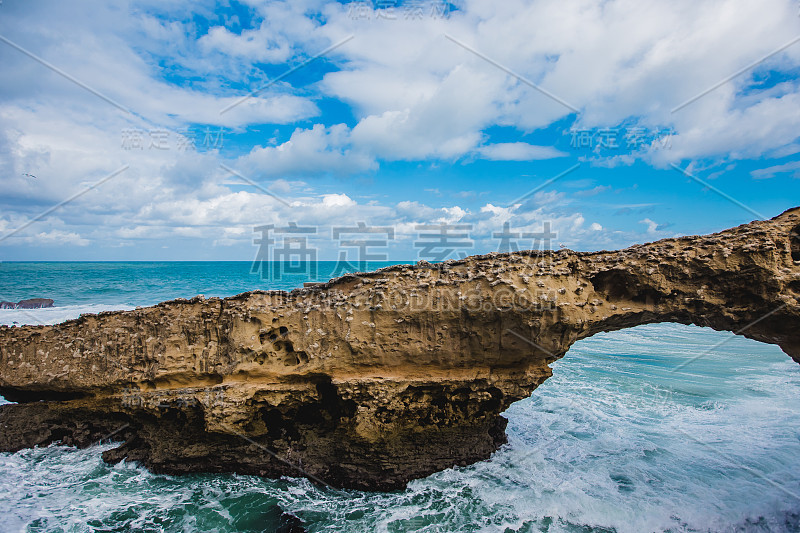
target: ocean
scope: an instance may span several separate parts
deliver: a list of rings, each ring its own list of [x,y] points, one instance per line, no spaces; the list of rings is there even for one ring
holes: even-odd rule
[[[268,480],[250,476],[202,474],[178,477],[152,474],[133,462],[106,466],[99,455],[113,443],[81,450],[57,445],[0,455],[0,531],[58,532],[187,531],[241,532],[274,531],[281,509],[301,518],[310,532],[613,532],[800,531],[800,367],[778,348],[711,329],[659,323],[596,336],[576,343],[565,357],[553,364],[554,377],[507,411],[509,442],[488,460],[470,466],[450,469],[410,483],[407,489],[388,494],[320,488],[303,479]],[[310,278],[311,270],[262,277],[246,262],[0,263],[0,300],[13,301],[35,297],[54,298],[54,309],[0,310],[0,324],[56,323],[89,312],[144,306],[179,297],[227,296],[253,289],[292,289]],[[315,279],[327,279],[337,265],[320,261]],[[677,370],[678,366],[720,344],[717,348]],[[391,263],[369,264],[371,270]]]

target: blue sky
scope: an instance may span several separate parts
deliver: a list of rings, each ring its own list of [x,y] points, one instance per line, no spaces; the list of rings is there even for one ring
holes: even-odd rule
[[[331,229],[359,224],[393,228],[396,236],[380,251],[395,261],[418,259],[419,225],[468,224],[472,244],[458,253],[482,253],[498,249],[494,235],[506,223],[518,233],[541,232],[547,222],[557,235],[552,244],[580,250],[612,249],[666,237],[713,232],[800,205],[800,15],[795,1],[659,1],[401,2],[152,2],[34,2],[4,0],[0,7],[0,260],[252,260],[256,254],[254,226],[298,224],[318,230],[307,238],[321,259],[336,259],[341,248]]]

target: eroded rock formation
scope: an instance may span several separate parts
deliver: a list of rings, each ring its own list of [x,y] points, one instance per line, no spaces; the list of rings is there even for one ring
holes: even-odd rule
[[[252,292],[229,298],[178,300],[132,311],[88,315],[55,326],[0,327],[0,393],[19,404],[0,407],[0,449],[7,451],[57,441],[83,446],[108,437],[125,443],[105,453],[106,460],[137,459],[156,472],[232,471],[270,476],[303,474],[336,486],[387,490],[401,487],[408,481],[457,464],[464,465],[486,458],[505,441],[505,421],[500,415],[511,403],[526,397],[552,374],[548,364],[564,355],[574,342],[600,332],[662,321],[713,327],[778,345],[800,363],[800,236],[800,207],[769,221],[760,221],[708,236],[669,239],[613,252],[581,253],[572,252],[492,254],[434,265],[395,266],[288,292]]]

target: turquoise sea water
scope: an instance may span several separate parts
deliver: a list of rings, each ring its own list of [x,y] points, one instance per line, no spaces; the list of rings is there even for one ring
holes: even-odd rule
[[[495,532],[800,531],[800,368],[776,347],[702,328],[660,323],[601,335],[577,343],[565,357],[553,365],[554,375],[531,396],[507,410],[509,442],[488,461],[444,471],[411,483],[407,490],[387,494],[323,489],[300,479],[267,480],[249,476],[223,475],[161,476],[150,473],[135,464],[104,465],[99,454],[113,444],[82,450],[58,446],[0,455],[0,531],[274,531],[279,508],[303,519],[309,532],[489,531]],[[305,281],[303,273],[266,282],[250,272],[250,263],[1,263],[0,268],[0,300],[52,297],[58,307],[44,310],[0,310],[0,323],[47,323],[74,317],[82,312],[146,305],[174,297],[225,296],[257,288],[291,288]],[[683,368],[675,368],[725,340],[724,344]],[[332,263],[318,265],[321,278],[334,267]]]
[[[336,272],[339,263],[332,261],[321,261],[314,264],[300,263],[277,271],[276,263],[265,263],[253,273],[252,262],[58,262],[0,262],[0,300],[13,301],[39,296],[55,299],[57,306],[96,305],[149,305],[175,298],[190,298],[199,294],[224,297],[258,289],[268,290],[273,289],[291,290],[307,281],[328,281]],[[399,262],[367,262],[365,270],[373,270]],[[355,264],[344,271],[357,271]]]

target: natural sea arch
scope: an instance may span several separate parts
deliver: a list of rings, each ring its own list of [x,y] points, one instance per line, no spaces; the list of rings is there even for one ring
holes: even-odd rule
[[[574,343],[598,333],[660,322],[700,325],[776,345],[800,363],[800,262],[796,260],[800,211],[797,207],[767,221],[757,221],[711,235],[667,239],[612,252],[534,251],[476,256],[440,264],[395,265],[369,273],[347,275],[324,284],[292,291],[258,291],[227,298],[176,300],[137,310],[90,315],[54,326],[0,328],[0,393],[20,405],[0,407],[0,451],[57,441],[85,445],[112,431],[125,444],[104,454],[107,461],[137,460],[156,472],[232,471],[267,476],[304,475],[320,483],[362,489],[392,490],[438,470],[486,459],[506,441],[504,411],[513,403],[528,396],[552,374],[550,365],[565,355]]]

